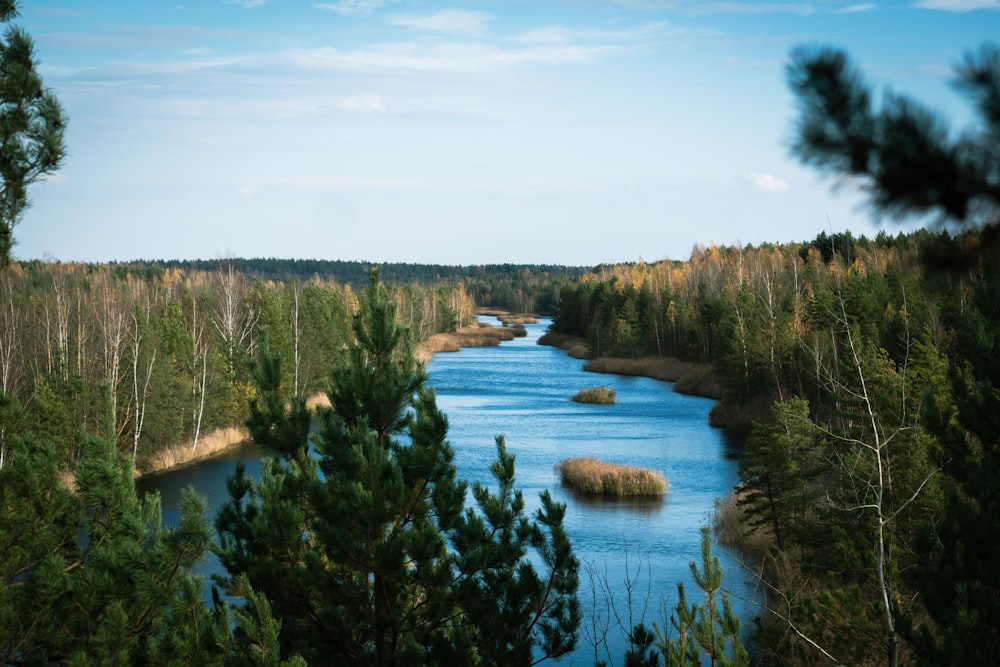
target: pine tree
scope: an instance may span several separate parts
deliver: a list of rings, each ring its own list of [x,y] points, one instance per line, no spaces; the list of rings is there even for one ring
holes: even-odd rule
[[[200,580],[191,574],[191,567],[203,556],[211,534],[204,518],[205,500],[192,493],[184,494],[178,527],[162,528],[158,495],[141,499],[136,495],[131,462],[120,460],[108,438],[81,434],[81,459],[68,485],[59,469],[55,446],[33,436],[19,435],[11,439],[11,457],[0,473],[0,664],[220,664],[229,649],[229,628],[223,617],[209,612],[202,599]]]
[[[64,133],[66,124],[65,115],[55,95],[43,87],[35,58],[33,40],[24,30],[8,24],[17,16],[17,1],[1,0],[0,5],[0,23],[7,26],[0,43],[0,269],[8,265],[14,243],[13,229],[30,203],[27,193],[28,186],[59,168],[65,153]]]
[[[422,366],[415,361],[408,332],[397,324],[395,304],[373,270],[354,324],[355,339],[345,365],[334,369],[328,394],[331,407],[319,410],[319,433],[310,435],[310,416],[301,397],[285,398],[279,360],[266,360],[257,370],[258,398],[251,406],[250,432],[269,452],[260,481],[249,480],[241,469],[229,481],[230,500],[217,517],[221,559],[231,578],[242,575],[263,594],[282,624],[279,637],[283,656],[299,655],[309,662],[362,665],[463,664],[527,665],[573,649],[580,615],[576,594],[578,564],[562,525],[564,507],[542,493],[541,507],[532,518],[527,515],[522,494],[514,488],[514,458],[499,437],[494,465],[495,490],[478,483],[471,488],[476,507],[466,507],[467,483],[457,478],[444,414],[439,410]]]
[[[951,132],[947,121],[910,98],[887,94],[880,109],[874,106],[870,89],[844,53],[831,49],[797,51],[789,70],[790,85],[799,98],[801,115],[793,151],[806,163],[833,174],[854,176],[864,181],[874,212],[899,218],[935,216],[939,222],[957,224],[973,241],[953,242],[944,234],[924,257],[928,267],[995,275],[999,224],[1000,192],[1000,48],[985,44],[977,53],[969,53],[957,69],[956,87],[972,99],[979,116],[978,126],[960,133]],[[914,631],[912,619],[900,618],[902,632],[914,636],[930,664],[995,665],[1000,657],[1000,605],[1000,556],[995,537],[1000,529],[999,385],[994,339],[1000,311],[987,305],[993,280],[977,281],[976,297],[986,297],[974,319],[986,343],[979,351],[975,336],[968,337],[960,348],[970,367],[951,372],[952,405],[938,397],[929,397],[924,424],[941,441],[937,461],[946,476],[941,484],[946,496],[942,510],[923,531],[924,557],[915,560],[912,574],[932,622]]]
[[[678,602],[670,619],[670,628],[665,633],[654,623],[657,640],[656,644],[664,658],[666,667],[700,667],[703,663],[716,667],[747,667],[750,658],[741,640],[739,616],[733,612],[728,593],[722,590],[723,571],[717,557],[712,554],[710,531],[709,527],[701,527],[701,568],[693,560],[689,565],[696,584],[703,594],[703,602],[688,606],[683,583],[678,583]]]

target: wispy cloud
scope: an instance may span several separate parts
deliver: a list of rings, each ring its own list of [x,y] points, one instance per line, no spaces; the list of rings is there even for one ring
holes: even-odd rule
[[[398,15],[389,18],[388,22],[392,25],[429,32],[451,35],[469,35],[476,36],[485,34],[488,23],[493,19],[493,15],[487,12],[462,10],[444,10],[436,13],[424,15]]]
[[[517,36],[514,41],[532,44],[565,44],[577,42],[634,42],[647,39],[663,32],[667,27],[667,22],[661,21],[627,29],[614,30],[585,28],[570,28],[560,25],[555,25],[529,30]]]
[[[772,193],[781,193],[790,190],[790,184],[786,181],[772,174],[764,173],[752,172],[743,175],[743,179],[750,184],[753,189],[763,192]]]
[[[978,10],[1000,10],[1000,0],[922,0],[916,6],[926,9],[949,11],[961,13]]]
[[[332,11],[343,16],[363,16],[368,15],[396,0],[340,0],[339,2],[329,3],[315,3],[310,6],[320,10]]]
[[[873,3],[864,3],[860,4],[856,4],[834,10],[834,13],[841,14],[848,14],[872,11],[877,9],[877,5]]]
[[[323,47],[286,54],[292,67],[332,71],[359,71],[370,70],[393,71],[456,72],[496,71],[528,66],[552,66],[589,63],[610,55],[621,54],[636,47],[632,46],[605,44],[584,45],[574,44],[549,44],[516,48],[506,48],[480,43],[445,43],[402,42],[375,46],[366,49],[347,51],[329,47]]]
[[[338,101],[337,107],[345,111],[367,113],[382,113],[386,111],[386,107],[383,99],[380,95],[367,94],[363,95],[355,95],[346,97]]]
[[[235,4],[247,8],[252,8],[260,6],[266,3],[268,0],[225,0],[226,4]]]
[[[670,11],[690,15],[721,14],[738,14],[742,15],[757,14],[789,13],[803,15],[811,14],[816,11],[814,5],[807,2],[786,2],[779,0],[768,2],[757,2],[753,0],[613,0],[615,4],[630,9],[642,11]]]

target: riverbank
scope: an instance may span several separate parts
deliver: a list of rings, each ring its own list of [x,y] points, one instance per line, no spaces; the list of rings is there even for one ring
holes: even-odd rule
[[[711,365],[693,363],[667,357],[648,356],[635,359],[611,357],[591,358],[591,352],[585,340],[579,337],[549,332],[539,339],[539,344],[553,346],[565,350],[568,356],[586,360],[583,371],[610,374],[640,376],[673,383],[673,392],[717,400],[709,414],[709,425],[739,434],[748,433],[753,423],[767,421],[773,401],[770,397],[762,395],[742,405],[738,405],[725,401]]]
[[[588,345],[584,339],[563,334],[546,333],[539,340],[539,344],[558,347],[574,358],[587,360],[583,367],[584,371],[609,374],[640,376],[674,383],[673,390],[679,393],[719,400],[723,397],[721,389],[715,379],[712,366],[708,364],[699,364],[668,357],[646,356],[634,359],[628,358],[604,357],[592,358]]]
[[[503,341],[513,340],[518,334],[518,326],[535,321],[532,315],[513,315],[505,311],[481,310],[478,314],[494,316],[504,324],[499,327],[483,322],[461,328],[454,332],[436,334],[419,343],[414,350],[417,359],[426,363],[437,353],[456,352],[465,347],[480,347],[497,346]],[[225,427],[202,435],[198,440],[196,448],[192,441],[171,446],[157,452],[135,470],[135,478],[159,474],[184,467],[219,455],[228,450],[246,443],[250,439],[246,427]],[[326,394],[321,392],[307,399],[307,407],[314,411],[317,407],[329,405]]]

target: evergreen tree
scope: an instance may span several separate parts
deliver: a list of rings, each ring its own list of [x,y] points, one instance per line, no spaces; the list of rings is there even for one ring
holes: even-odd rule
[[[977,54],[968,54],[957,72],[956,87],[971,97],[981,118],[981,126],[952,138],[946,121],[913,99],[888,93],[879,109],[873,103],[871,90],[844,52],[833,49],[801,49],[795,52],[789,70],[789,81],[802,110],[792,151],[804,162],[831,173],[856,177],[868,183],[867,191],[876,214],[900,218],[915,216],[935,216],[941,221],[955,221],[974,229],[993,215],[993,226],[980,237],[991,245],[996,240],[995,217],[1000,201],[1000,76],[1000,50],[994,45],[984,45]],[[951,258],[956,261],[967,261],[966,252]],[[978,254],[980,246],[970,250]]]
[[[664,658],[666,667],[699,667],[705,663],[715,667],[748,667],[749,657],[741,639],[739,617],[733,612],[728,594],[721,590],[723,574],[718,558],[712,554],[710,531],[708,527],[701,527],[701,568],[693,560],[689,565],[696,584],[703,593],[703,603],[688,606],[683,583],[678,583],[678,602],[670,619],[670,628],[665,633],[654,623],[657,640],[656,644]]]
[[[984,271],[984,276],[995,275],[996,249],[1000,195],[1000,48],[986,44],[975,54],[969,54],[957,70],[956,86],[974,101],[981,121],[978,128],[953,136],[946,121],[910,98],[888,94],[880,110],[873,107],[870,89],[842,51],[798,51],[789,70],[790,82],[803,110],[793,151],[805,162],[834,173],[865,179],[875,212],[900,218],[933,215],[943,222],[955,222],[974,233],[972,243],[935,242],[930,265]],[[996,356],[989,354],[973,360],[968,372],[955,370],[950,380],[955,406],[935,397],[928,400],[925,424],[940,440],[939,463],[947,478],[941,483],[946,495],[943,511],[923,530],[925,557],[915,561],[913,576],[933,622],[917,631],[925,658],[933,664],[995,665],[1000,655],[1000,607],[1000,553],[994,539],[1000,530],[1000,467],[997,454],[999,437]],[[998,322],[997,309],[980,308],[973,322],[985,336],[972,335],[961,350],[992,349]],[[913,634],[908,618],[900,630]]]
[[[54,94],[44,88],[37,67],[32,39],[26,32],[10,23],[17,15],[17,0],[1,0],[0,5],[0,24],[7,26],[0,43],[0,269],[8,265],[14,243],[13,229],[30,203],[27,193],[28,186],[58,168],[65,154],[64,133],[67,118]]]
[[[514,458],[499,437],[494,465],[495,489],[473,485],[474,507],[466,507],[467,484],[457,478],[444,414],[439,411],[422,366],[415,361],[408,332],[397,324],[395,304],[373,270],[354,324],[355,339],[346,364],[334,370],[328,395],[331,407],[319,411],[319,433],[310,436],[310,415],[301,397],[285,398],[279,360],[269,359],[258,367],[258,399],[252,403],[249,425],[254,439],[268,450],[261,481],[249,480],[240,469],[229,481],[230,500],[217,516],[221,559],[231,577],[242,576],[265,597],[282,624],[280,638],[283,656],[300,655],[310,663],[369,665],[455,664],[524,665],[565,654],[574,647],[580,615],[576,594],[578,564],[562,525],[564,508],[543,492],[539,511],[529,519],[521,493],[514,488]]]
[[[792,399],[785,403],[777,403],[772,408],[774,423],[755,426],[739,463],[739,470],[743,493],[739,503],[743,507],[749,529],[764,528],[771,531],[778,549],[786,548],[786,537],[796,521],[815,502],[808,492],[820,462],[817,443],[819,430],[810,419],[808,402],[803,399]]]
[[[162,528],[159,497],[137,498],[131,463],[120,461],[106,436],[81,435],[81,458],[69,485],[58,467],[55,446],[36,437],[20,435],[10,440],[11,457],[0,471],[0,664],[56,665],[119,664],[219,664],[229,649],[229,628],[224,616],[210,613],[202,600],[200,581],[189,570],[203,555],[211,535],[203,518],[204,500],[190,492],[182,498],[180,520],[176,528]]]

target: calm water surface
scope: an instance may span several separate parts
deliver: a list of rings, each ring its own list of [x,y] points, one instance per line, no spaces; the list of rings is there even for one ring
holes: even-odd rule
[[[528,336],[487,348],[467,348],[458,353],[437,354],[427,367],[440,409],[446,413],[459,476],[470,481],[492,482],[489,466],[495,458],[495,435],[505,434],[508,450],[516,455],[517,482],[531,511],[539,506],[538,493],[548,489],[556,500],[567,504],[566,527],[582,565],[580,594],[587,626],[594,613],[606,619],[609,611],[602,593],[595,595],[586,570],[591,570],[610,586],[620,615],[627,614],[628,580],[635,580],[633,608],[638,616],[647,604],[645,621],[660,620],[661,601],[671,606],[676,602],[676,582],[684,581],[691,601],[696,590],[687,563],[700,558],[700,526],[707,524],[715,498],[724,496],[739,479],[724,433],[707,425],[707,415],[714,401],[672,393],[669,383],[643,378],[584,373],[581,361],[569,358],[563,351],[536,343],[551,321],[543,320],[527,327]],[[655,501],[597,501],[579,496],[561,487],[554,465],[573,456],[595,456],[611,462],[655,468],[664,472],[671,486],[666,498]],[[165,521],[175,521],[179,491],[190,484],[208,497],[210,515],[226,499],[225,478],[233,472],[235,460],[244,460],[250,474],[259,478],[259,451],[250,446],[231,455],[146,480],[143,487],[161,490]],[[616,404],[608,406],[578,404],[569,400],[579,389],[608,385],[616,391]],[[724,587],[741,590],[748,577],[730,554],[713,545],[726,573]],[[594,659],[593,633],[585,631],[575,653],[560,664],[591,665]],[[621,664],[625,644],[616,625],[608,635],[608,650],[600,648],[600,657],[612,664]],[[205,564],[206,574],[218,569],[214,561]]]

